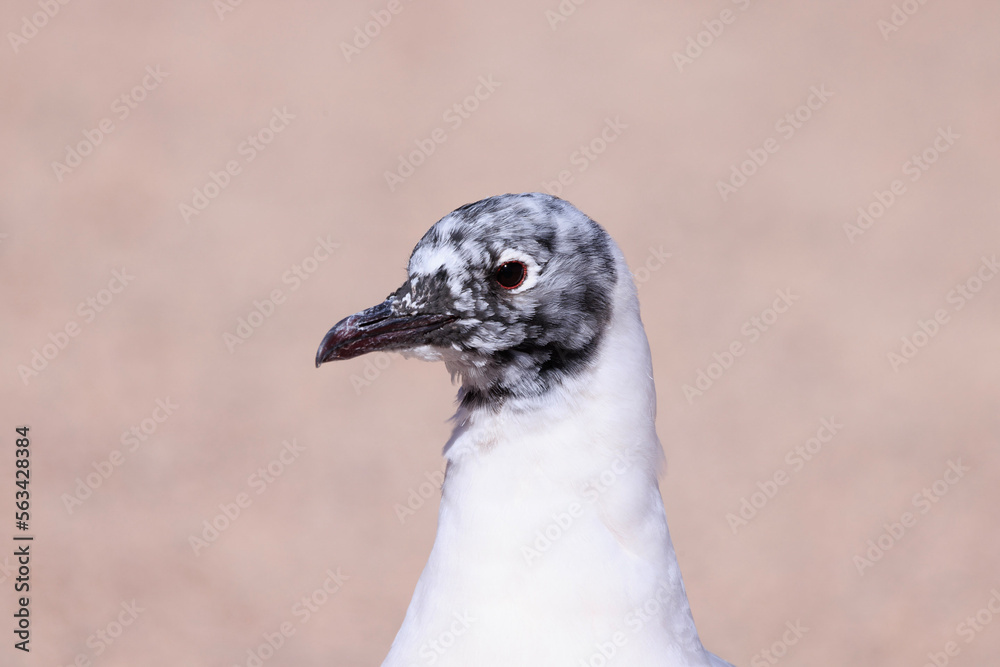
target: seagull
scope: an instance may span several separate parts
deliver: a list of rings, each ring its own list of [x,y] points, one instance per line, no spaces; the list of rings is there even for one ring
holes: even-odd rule
[[[316,355],[316,365],[381,350],[444,363],[460,386],[453,433],[444,448],[447,465],[441,491],[438,531],[428,560],[383,667],[606,667],[733,667],[702,647],[669,533],[658,481],[664,455],[655,430],[656,404],[650,350],[641,320],[636,287],[623,255],[606,230],[568,202],[540,192],[496,196],[462,206],[435,223],[412,250],[405,283],[381,303],[341,320],[325,335]]]

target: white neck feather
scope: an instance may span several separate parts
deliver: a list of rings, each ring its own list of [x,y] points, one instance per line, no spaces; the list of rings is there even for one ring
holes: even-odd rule
[[[536,399],[505,404],[498,413],[482,410],[456,414],[457,427],[445,450],[449,465],[442,491],[437,539],[401,628],[383,667],[497,665],[544,666],[607,664],[594,656],[603,655],[608,664],[663,667],[712,664],[698,639],[667,527],[657,480],[662,454],[655,430],[655,394],[649,348],[641,322],[635,289],[622,256],[618,253],[619,276],[613,317],[593,368]]]

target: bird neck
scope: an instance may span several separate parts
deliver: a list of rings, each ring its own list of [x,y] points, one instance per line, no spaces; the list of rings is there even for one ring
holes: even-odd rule
[[[455,530],[480,532],[463,521],[481,521],[486,514],[495,513],[487,523],[496,536],[492,541],[511,540],[507,546],[522,546],[514,537],[521,531],[532,537],[556,518],[592,510],[602,518],[589,524],[593,530],[611,530],[632,549],[646,550],[643,540],[651,538],[650,550],[665,548],[673,559],[669,539],[658,534],[650,538],[646,523],[634,519],[664,516],[657,478],[663,455],[655,429],[655,392],[649,348],[639,315],[634,289],[629,281],[616,300],[617,307],[592,364],[585,371],[563,381],[540,396],[507,401],[498,409],[459,409],[454,432],[445,450],[448,468],[442,494],[442,524],[450,522]],[[510,532],[502,538],[496,530],[500,524]],[[522,551],[530,561],[530,548]]]
[[[467,614],[490,627],[504,628],[503,638],[479,633],[469,640],[478,652],[495,650],[510,654],[510,637],[536,635],[545,628],[557,630],[546,638],[547,651],[575,651],[623,631],[632,640],[620,656],[631,655],[635,660],[621,664],[647,664],[645,656],[680,650],[684,658],[671,665],[707,664],[691,615],[667,526],[657,480],[662,453],[655,431],[655,398],[648,345],[639,316],[634,288],[629,280],[592,366],[585,372],[532,400],[506,402],[500,410],[459,410],[456,429],[446,448],[448,467],[442,492],[437,539],[397,640],[401,647],[433,634],[455,614]],[[544,664],[514,661],[510,664]]]
[[[616,285],[611,318],[598,339],[597,347],[584,366],[562,376],[542,392],[522,395],[505,395],[502,401],[485,404],[461,400],[473,393],[483,393],[484,389],[479,383],[466,380],[459,393],[460,406],[454,418],[456,427],[445,449],[450,462],[469,455],[487,455],[498,437],[510,441],[508,448],[517,448],[524,439],[583,430],[586,436],[581,444],[562,443],[563,438],[557,437],[553,445],[566,444],[574,450],[565,452],[578,457],[586,454],[586,442],[594,441],[597,456],[602,451],[616,454],[640,452],[658,461],[662,455],[655,431],[656,399],[650,350],[640,316],[636,289],[630,278],[623,257],[618,253],[618,274],[624,277]]]

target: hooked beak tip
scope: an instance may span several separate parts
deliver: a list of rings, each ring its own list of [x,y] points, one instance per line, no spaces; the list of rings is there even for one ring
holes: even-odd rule
[[[400,315],[393,314],[388,301],[343,319],[327,332],[317,352],[315,362],[317,368],[326,362],[352,358],[372,351],[405,349],[424,343],[427,334],[457,319],[456,315],[422,314]]]

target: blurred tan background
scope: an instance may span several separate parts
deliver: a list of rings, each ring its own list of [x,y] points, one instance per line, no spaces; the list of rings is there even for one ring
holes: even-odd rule
[[[920,666],[935,660],[966,666],[996,664],[1000,653],[1000,542],[997,538],[1000,369],[999,197],[1000,6],[993,2],[584,2],[435,3],[421,2],[71,2],[14,0],[1,7],[0,267],[0,503],[5,541],[13,534],[14,427],[29,424],[32,441],[32,651],[12,649],[13,557],[0,557],[2,665],[379,665],[393,638],[434,538],[441,457],[455,390],[443,367],[381,355],[313,368],[321,336],[340,318],[379,301],[402,282],[409,250],[432,223],[461,204],[499,193],[548,189],[571,201],[610,230],[635,270],[659,388],[659,430],[669,465],[661,486],[693,610],[706,646],[738,665]]]

